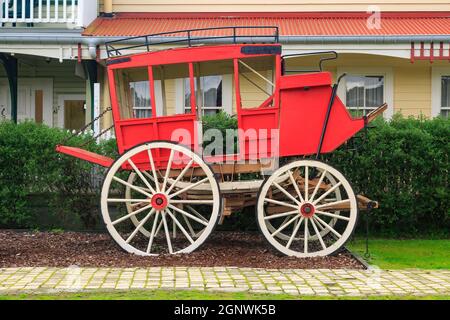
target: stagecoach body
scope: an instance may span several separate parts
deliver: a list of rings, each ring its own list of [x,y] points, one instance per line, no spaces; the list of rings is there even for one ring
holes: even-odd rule
[[[118,50],[113,48],[115,55],[107,60],[109,86],[115,133],[120,157],[115,160],[70,146],[57,146],[57,151],[95,163],[108,168],[102,190],[101,209],[108,231],[121,247],[130,252],[142,255],[151,255],[163,253],[189,253],[199,247],[207,238],[216,224],[222,222],[224,217],[247,206],[255,206],[257,222],[264,236],[274,248],[285,254],[301,257],[324,256],[338,251],[345,243],[354,229],[359,208],[364,208],[370,201],[365,197],[355,195],[349,183],[341,173],[327,164],[316,160],[321,154],[331,152],[346,142],[386,108],[382,106],[369,115],[358,118],[352,117],[336,94],[337,83],[333,84],[332,74],[322,71],[297,74],[290,74],[285,71],[281,45],[277,43],[237,43],[235,34],[233,44],[202,46],[190,46],[128,55],[117,55]],[[223,87],[231,84],[235,109],[239,129],[237,134],[238,148],[228,153],[208,154],[203,148],[202,116],[211,111],[208,104],[212,98],[224,100]],[[262,96],[253,91],[248,98],[241,90],[243,81],[252,84],[266,95]],[[184,88],[181,98],[173,89],[174,83]],[[223,75],[218,86],[210,87],[219,75]],[[242,180],[249,173],[257,174],[258,178]],[[282,166],[275,166],[279,158]]]

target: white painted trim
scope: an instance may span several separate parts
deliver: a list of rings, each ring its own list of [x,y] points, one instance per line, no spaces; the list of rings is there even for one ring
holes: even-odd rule
[[[86,95],[80,94],[60,94],[62,95],[58,95],[57,117],[57,122],[56,126],[60,128],[64,128],[64,101],[67,100],[82,100],[86,101]]]
[[[434,66],[432,67],[431,96],[431,117],[435,117],[440,115],[441,109],[441,76],[450,76],[450,67],[438,67]]]
[[[154,84],[155,100],[157,101],[153,102],[154,101],[151,102],[152,106],[151,105],[152,109],[155,107],[155,102],[156,104],[156,115],[159,116],[163,116],[165,111],[163,107],[164,102],[163,100],[162,85],[162,81],[160,80],[154,80]]]
[[[389,119],[393,116],[394,112],[394,75],[392,67],[337,67],[337,78],[344,73],[348,75],[359,75],[363,76],[378,75],[384,76],[384,91],[383,93],[385,102],[388,104],[388,109],[383,113],[384,118]],[[345,90],[346,86],[346,80],[344,76],[338,88],[338,95],[344,104],[346,104],[346,94]]]
[[[222,88],[222,107],[225,112],[231,115],[232,113],[232,89],[233,83],[232,78],[233,80],[233,74],[226,74],[222,75],[223,79]]]
[[[175,110],[176,114],[184,114],[184,94],[185,96],[184,83],[185,79],[178,78],[176,79],[175,80]]]
[[[344,53],[348,53],[372,55],[393,57],[397,58],[410,59],[410,50],[411,46],[409,43],[387,44],[363,44],[363,43],[356,45],[353,43],[348,44],[338,43],[332,43],[322,44],[319,43],[315,44],[284,44],[282,50],[284,54],[302,53],[307,52],[327,51],[332,50],[338,52],[339,54]]]

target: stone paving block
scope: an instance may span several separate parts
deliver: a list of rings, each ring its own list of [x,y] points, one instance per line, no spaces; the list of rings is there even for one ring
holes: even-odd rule
[[[160,267],[142,268],[50,268],[38,267],[40,268],[0,268],[0,288],[1,292],[48,292],[49,290],[70,291],[108,289],[124,290],[133,289],[164,289],[226,291],[241,291],[279,293],[307,295],[352,295],[359,296],[395,294],[399,295],[412,294],[416,295],[439,294],[450,295],[450,272],[446,270],[427,271],[421,270],[402,270],[390,271],[374,268],[367,270],[334,270],[320,269],[312,270],[290,269],[260,269],[229,267],[199,268],[186,267],[164,268]]]

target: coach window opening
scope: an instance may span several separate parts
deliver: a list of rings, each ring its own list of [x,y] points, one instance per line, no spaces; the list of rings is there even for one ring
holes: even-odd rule
[[[152,98],[154,99],[156,107],[156,114],[153,116],[170,116],[187,114],[191,114],[195,115],[197,111],[196,97],[190,93],[195,91],[194,67],[192,63],[178,63],[174,64],[156,65],[149,67],[149,76],[151,84]],[[188,90],[184,90],[182,98],[179,96],[180,92],[180,86],[187,86]],[[189,113],[182,105],[189,103]]]
[[[260,56],[256,57],[235,59],[235,81],[236,93],[237,109],[249,109],[261,107],[274,106],[274,100],[276,71],[275,56]],[[245,91],[247,95],[243,97],[240,94],[241,91]]]

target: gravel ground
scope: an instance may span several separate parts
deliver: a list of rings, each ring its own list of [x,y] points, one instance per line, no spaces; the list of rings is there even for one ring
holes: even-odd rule
[[[87,267],[141,267],[164,266],[194,266],[199,267],[226,266],[264,268],[309,268],[316,269],[331,268],[364,269],[363,265],[356,260],[351,254],[344,252],[330,257],[301,259],[279,255],[273,251],[260,235],[256,233],[232,232],[213,232],[205,244],[196,251],[190,254],[172,255],[164,255],[156,257],[142,257],[126,253],[106,233],[89,233],[67,232],[61,233],[39,232],[24,232],[9,230],[0,230],[0,267],[22,267],[27,266],[66,267],[72,265]]]

